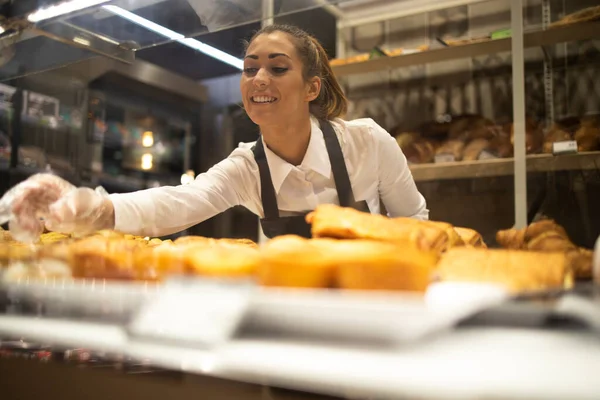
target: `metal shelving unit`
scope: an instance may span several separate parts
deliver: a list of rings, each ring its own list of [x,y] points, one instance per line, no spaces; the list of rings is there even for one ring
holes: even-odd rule
[[[549,28],[549,5],[544,1],[539,12],[544,13],[543,24],[534,30],[525,31],[523,14],[524,0],[510,0],[511,37],[429,50],[415,53],[381,58],[335,66],[333,70],[338,77],[345,77],[356,74],[364,74],[404,67],[441,62],[504,52],[512,52],[514,145],[514,158],[497,160],[418,165],[410,166],[415,180],[422,181],[514,175],[515,197],[515,228],[527,225],[527,172],[541,172],[586,169],[597,169],[600,165],[600,151],[569,156],[555,157],[551,155],[526,155],[524,53],[524,48],[541,47],[569,42],[600,38],[600,22],[587,22]],[[444,1],[414,0],[404,0],[395,2],[375,1],[370,8],[366,2],[354,4],[339,4],[336,14],[338,30],[378,22],[459,6],[470,5],[495,0],[448,0]],[[551,67],[545,64],[545,95],[547,103],[551,101]],[[345,46],[338,33],[337,53],[340,58],[346,57]],[[553,123],[553,108],[549,112]]]
[[[468,58],[496,53],[512,51],[511,38],[506,38],[454,46],[445,48],[429,50],[421,52],[390,57],[384,57],[365,61],[334,66],[333,70],[338,77],[381,71],[389,69]],[[524,34],[524,48],[544,46],[573,41],[600,38],[600,22],[589,22],[548,29],[531,31]]]
[[[430,181],[452,179],[464,179],[513,175],[514,171],[514,159],[509,157],[504,159],[472,161],[452,162],[436,164],[426,164],[414,165],[410,167],[415,181]],[[600,170],[600,151],[595,151],[577,154],[556,156],[549,154],[542,154],[528,155],[526,159],[527,173],[580,170]]]

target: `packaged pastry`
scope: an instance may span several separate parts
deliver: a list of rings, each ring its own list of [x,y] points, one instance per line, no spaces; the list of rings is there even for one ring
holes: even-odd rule
[[[574,278],[573,273],[568,266],[565,254],[558,252],[551,253],[501,249],[482,249],[470,247],[456,247],[443,254],[437,268],[437,276],[441,281],[458,282],[474,282],[499,284],[516,293],[553,289],[569,288],[573,286]]]

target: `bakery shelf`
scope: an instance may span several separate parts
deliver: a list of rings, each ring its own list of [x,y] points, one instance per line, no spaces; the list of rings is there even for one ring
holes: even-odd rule
[[[438,164],[429,164],[413,165],[410,167],[415,181],[428,181],[450,179],[458,179],[503,176],[513,175],[514,171],[514,158],[508,158],[506,159],[473,161],[453,162]],[[600,151],[596,151],[569,155],[554,156],[549,154],[527,155],[527,172],[544,172],[578,170],[589,170],[600,169]]]
[[[511,37],[502,39],[490,40],[469,44],[453,46],[410,54],[379,58],[356,63],[334,66],[333,70],[338,77],[379,71],[389,69],[419,65],[473,57],[502,52],[511,51]],[[600,22],[587,22],[549,29],[526,32],[524,36],[524,48],[552,45],[560,43],[600,38]]]

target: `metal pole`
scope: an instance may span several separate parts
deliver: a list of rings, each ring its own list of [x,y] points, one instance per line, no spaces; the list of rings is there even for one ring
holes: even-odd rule
[[[261,26],[264,27],[274,24],[274,0],[262,0],[262,17]],[[258,243],[265,243],[268,239],[264,234],[261,227],[260,223],[260,219],[259,217],[258,226]]]
[[[263,27],[274,24],[274,0],[262,0],[262,17],[261,26]]]
[[[511,0],[511,27],[513,92],[514,149],[514,176],[515,228],[524,228],[527,224],[527,181],[526,158],[525,115],[525,89],[524,66],[523,11],[523,0]]]
[[[553,57],[554,51],[553,47],[548,47],[544,53],[544,90],[545,100],[546,122],[546,127],[549,128],[554,123],[555,117],[554,99],[553,80]],[[550,0],[543,0],[542,5],[542,18],[543,30],[547,29],[551,22],[551,9]]]

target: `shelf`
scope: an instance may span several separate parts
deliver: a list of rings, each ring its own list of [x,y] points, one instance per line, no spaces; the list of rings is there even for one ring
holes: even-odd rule
[[[457,162],[453,162],[438,164],[429,164],[413,165],[410,167],[415,181],[430,181],[452,179],[463,179],[514,175],[514,158],[508,158],[506,159]],[[569,155],[554,156],[549,154],[529,155],[527,158],[527,172],[544,172],[578,170],[592,170],[596,169],[600,170],[600,151],[591,152]]]
[[[490,54],[511,51],[511,38],[505,38],[470,44],[461,45],[390,57],[384,57],[366,61],[342,65],[334,66],[333,71],[338,77],[379,71],[389,69],[419,65],[479,56]],[[551,45],[560,43],[600,38],[600,22],[589,22],[545,30],[540,30],[524,33],[524,44],[525,48]]]

